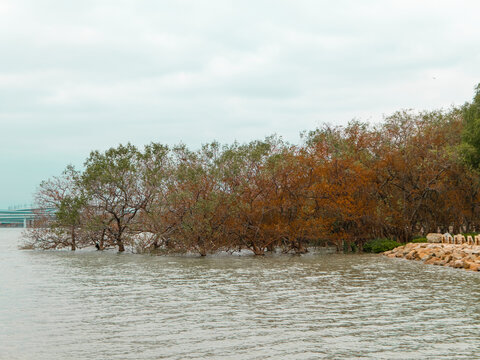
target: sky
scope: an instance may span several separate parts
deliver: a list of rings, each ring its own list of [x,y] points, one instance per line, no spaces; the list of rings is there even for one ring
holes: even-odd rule
[[[444,109],[472,100],[474,86],[480,82],[480,1],[404,0],[399,1],[247,0],[89,0],[75,1],[53,0],[0,0],[0,209],[32,202],[33,195],[41,181],[60,174],[68,163],[80,168],[90,152],[129,142],[140,147],[153,141],[171,145],[182,142],[193,148],[214,140],[224,143],[250,141],[275,133],[291,142],[298,143],[300,131],[313,129],[325,123],[343,125],[354,118],[374,123],[399,109]]]

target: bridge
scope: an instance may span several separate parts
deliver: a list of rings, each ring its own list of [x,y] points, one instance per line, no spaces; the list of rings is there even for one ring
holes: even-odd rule
[[[33,225],[35,218],[42,214],[49,213],[53,213],[55,209],[46,209],[24,208],[9,210],[0,210],[0,227],[21,227],[25,228],[30,227]]]

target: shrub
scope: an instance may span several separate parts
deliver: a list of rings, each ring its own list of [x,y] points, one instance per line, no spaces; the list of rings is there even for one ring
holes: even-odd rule
[[[344,242],[343,245],[343,252],[346,253],[352,252],[355,253],[358,251],[358,247],[357,244],[353,243]]]
[[[427,238],[425,237],[415,237],[410,241],[413,243],[424,243],[428,242]]]
[[[401,246],[401,244],[394,240],[386,239],[374,239],[365,243],[363,249],[365,252],[378,253],[391,250],[395,248],[396,247]]]

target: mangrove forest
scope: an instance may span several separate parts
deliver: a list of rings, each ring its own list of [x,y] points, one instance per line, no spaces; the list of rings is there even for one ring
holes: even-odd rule
[[[62,174],[41,183],[35,196],[37,207],[53,211],[40,211],[32,228],[28,230],[27,247],[46,249],[96,247],[100,250],[114,248],[121,252],[127,249],[137,252],[196,253],[202,256],[219,251],[249,250],[256,255],[278,250],[288,253],[304,253],[310,245],[334,245],[339,250],[361,249],[367,240],[378,238],[392,239],[404,243],[419,235],[438,231],[471,232],[480,228],[480,84],[472,101],[448,110],[426,111],[398,111],[375,125],[354,120],[345,126],[323,126],[303,133],[300,144],[291,144],[276,135],[247,143],[222,144],[213,142],[193,150],[182,144],[175,146],[152,143],[140,149],[130,143],[90,154],[81,170],[68,166]]]

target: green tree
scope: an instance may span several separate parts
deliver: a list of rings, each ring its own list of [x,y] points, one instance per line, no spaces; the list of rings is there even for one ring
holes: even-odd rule
[[[60,202],[57,212],[55,214],[56,220],[55,227],[63,230],[69,231],[70,235],[70,242],[71,250],[76,250],[77,244],[77,229],[81,224],[81,215],[86,203],[84,197],[74,196],[65,196]]]
[[[475,88],[475,94],[472,102],[464,104],[462,108],[462,112],[464,120],[464,128],[462,136],[461,152],[466,163],[474,169],[479,170],[480,168],[480,82]]]
[[[135,146],[129,143],[115,148],[111,148],[103,153],[96,151],[92,152],[85,163],[85,170],[82,175],[81,184],[89,199],[89,205],[95,208],[102,217],[105,229],[113,240],[113,244],[118,247],[118,251],[123,252],[125,248],[124,239],[138,213],[145,205],[146,200],[142,187],[141,167],[139,163],[140,154]]]
[[[84,229],[82,219],[86,203],[80,187],[78,181],[80,173],[71,166],[68,166],[59,177],[54,177],[41,183],[35,195],[37,207],[40,209],[36,217],[35,226],[27,231],[27,236],[30,240],[32,246],[44,249],[53,249],[65,247],[69,247],[74,250],[85,245],[89,238],[82,236],[82,240],[79,244],[78,236]]]

